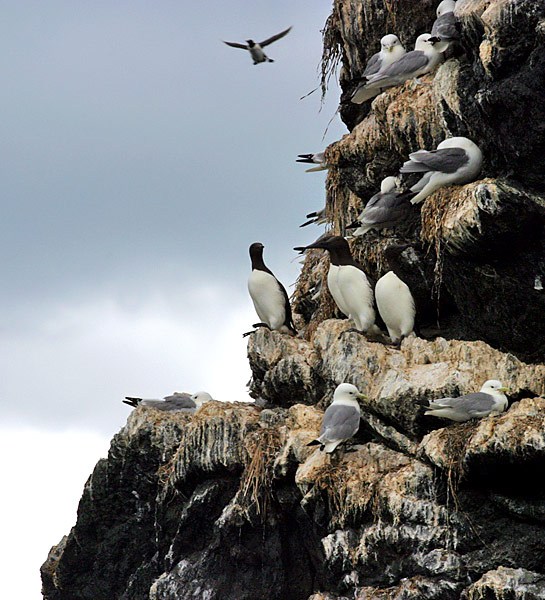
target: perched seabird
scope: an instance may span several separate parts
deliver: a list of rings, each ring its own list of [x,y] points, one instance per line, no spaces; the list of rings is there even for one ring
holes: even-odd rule
[[[354,331],[363,334],[370,332],[377,333],[378,329],[375,325],[375,313],[373,305],[374,301],[372,288],[362,267],[353,259],[348,242],[342,236],[329,236],[305,247],[296,247],[295,250],[302,251],[315,248],[328,250],[330,258],[330,265],[327,277],[328,288],[337,306],[341,312],[355,322],[356,329],[350,329],[345,332]]]
[[[263,52],[263,48],[269,45],[287,35],[291,29],[291,26],[285,30],[268,38],[261,42],[257,43],[250,39],[246,40],[246,44],[224,41],[224,43],[232,47],[248,50],[253,60],[253,65],[265,62],[275,62],[271,59]]]
[[[362,82],[365,90],[377,90],[378,94],[382,89],[399,85],[410,79],[415,78],[432,71],[437,67],[443,56],[435,49],[434,44],[430,41],[431,35],[428,33],[423,33],[417,38],[414,50],[403,55],[396,61],[376,73],[365,78],[365,82]]]
[[[398,178],[390,176],[384,179],[381,184],[381,190],[370,199],[356,220],[346,228],[350,229],[356,227],[358,228],[351,234],[356,237],[363,235],[372,229],[378,230],[392,227],[401,221],[409,214],[411,207],[409,200],[415,193],[405,191],[401,191],[397,189]]]
[[[489,380],[484,383],[479,393],[471,393],[455,398],[445,398],[429,401],[428,409],[424,414],[448,419],[458,422],[463,422],[472,419],[498,415],[507,409],[508,401],[504,393],[509,389],[502,386],[501,382],[497,380]]]
[[[327,170],[329,167],[325,160],[325,155],[324,151],[319,153],[311,154],[299,154],[296,162],[309,164],[313,164],[318,165],[308,169],[304,172],[314,172],[323,170]]]
[[[377,281],[375,288],[375,297],[379,313],[385,324],[388,330],[391,340],[395,344],[400,344],[404,337],[413,332],[416,312],[414,299],[409,288],[393,271],[389,271]]]
[[[306,214],[307,221],[300,225],[300,227],[304,227],[310,224],[315,223],[319,225],[327,222],[326,211],[325,206],[323,209]]]
[[[370,58],[362,75],[363,77],[367,78],[385,68],[395,62],[406,53],[405,49],[396,35],[392,34],[387,34],[381,40],[381,50]],[[352,103],[360,104],[367,100],[376,96],[381,90],[365,89],[366,80],[360,84],[352,95],[351,100]]]
[[[253,325],[254,328],[265,327],[271,330],[277,330],[281,332],[296,334],[297,332],[293,324],[291,308],[286,290],[264,263],[263,258],[263,244],[257,242],[248,247],[251,259],[252,270],[248,280],[248,289],[256,311],[262,322]],[[244,338],[254,331],[243,334]]]
[[[437,17],[432,27],[430,39],[433,43],[438,52],[443,52],[448,48],[451,43],[460,39],[460,24],[454,14],[456,6],[455,0],[442,0],[438,6],[436,13]]]
[[[309,443],[308,446],[320,444],[320,450],[331,453],[335,450],[338,445],[354,436],[358,431],[360,423],[360,407],[358,402],[358,398],[365,399],[364,395],[360,393],[356,386],[348,383],[341,383],[335,390],[332,402],[325,412],[322,421],[319,438]]]
[[[474,181],[481,169],[482,161],[482,152],[476,144],[467,138],[463,137],[452,137],[445,140],[438,145],[436,150],[431,151],[421,150],[411,153],[408,161],[404,163],[400,170],[400,174],[415,173],[423,173],[422,178],[409,189],[417,193],[411,200],[411,204],[418,204],[439,188],[453,184],[464,184]]]
[[[132,397],[127,397],[122,401],[128,405],[134,407],[141,405],[163,411],[181,411],[191,413],[195,412],[199,408],[205,403],[213,400],[212,396],[207,392],[201,391],[191,395],[184,393],[174,392],[171,396],[165,396],[163,400],[147,399]]]

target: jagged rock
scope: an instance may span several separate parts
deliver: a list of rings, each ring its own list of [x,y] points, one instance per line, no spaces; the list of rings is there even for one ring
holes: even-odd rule
[[[545,598],[545,576],[539,573],[530,572],[523,569],[516,569],[501,567],[493,571],[488,572],[478,581],[469,587],[462,596],[462,600],[501,600],[508,598],[515,600],[541,600]]]
[[[341,114],[352,131],[326,150],[327,162],[332,165],[328,178],[326,210],[335,233],[344,233],[346,224],[353,220],[386,176],[396,174],[409,153],[421,148],[433,149],[446,137],[463,135],[477,142],[485,156],[481,181],[466,186],[453,186],[434,193],[394,234],[369,233],[353,241],[352,250],[373,277],[382,276],[390,267],[412,288],[419,289],[418,314],[424,323],[440,322],[443,337],[483,340],[504,351],[512,352],[525,360],[538,361],[545,359],[545,330],[543,325],[545,266],[545,161],[544,142],[545,104],[540,100],[545,74],[545,4],[534,0],[459,0],[456,12],[462,24],[462,38],[457,53],[416,86],[413,80],[384,92],[362,108],[350,104],[349,95],[356,85],[365,62],[360,51],[389,29],[399,32],[402,41],[426,30],[433,19],[427,13],[435,7],[425,3],[398,2],[395,8],[389,3],[370,0],[354,1],[336,0],[325,38],[343,57]],[[404,260],[393,266],[386,264],[385,249],[394,244],[409,244],[419,256],[418,268]],[[314,278],[307,272],[295,295],[295,309],[306,303],[306,281],[320,279],[322,267]],[[316,264],[307,259],[304,269],[311,272]],[[311,321],[321,316],[319,309]],[[335,51],[328,47],[326,57]]]
[[[295,361],[284,361],[284,370],[276,369],[278,353],[277,333],[264,332],[254,335],[249,343],[249,357],[252,365],[255,359],[267,375],[265,380],[259,380],[255,368],[252,384],[254,392],[279,405],[287,405],[291,402],[317,402],[316,391],[324,389],[331,394],[335,386],[344,381],[352,382],[369,397],[361,406],[372,414],[386,420],[386,424],[415,436],[423,430],[423,419],[419,401],[477,391],[486,379],[499,379],[517,395],[525,389],[537,396],[545,392],[545,366],[527,366],[511,355],[500,353],[482,342],[464,342],[439,338],[429,341],[414,337],[406,338],[399,350],[391,346],[372,342],[356,334],[340,335],[348,326],[348,321],[328,320],[318,326],[310,342],[288,338],[286,342],[296,348],[298,360],[305,362],[305,373],[300,369],[288,369],[287,365],[293,365]],[[297,383],[300,391],[297,397],[274,393],[285,381]]]

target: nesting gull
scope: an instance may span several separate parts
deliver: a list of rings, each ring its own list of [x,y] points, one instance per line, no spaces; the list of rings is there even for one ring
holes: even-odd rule
[[[275,62],[271,59],[261,50],[268,45],[280,39],[289,33],[291,26],[285,30],[268,38],[263,41],[258,43],[250,39],[246,40],[246,44],[224,41],[224,43],[232,47],[248,50],[253,60],[254,65],[265,62]]]
[[[482,152],[476,144],[467,138],[463,137],[452,137],[445,140],[438,145],[436,150],[431,151],[421,150],[411,153],[408,161],[404,163],[400,170],[400,174],[417,173],[423,173],[422,178],[409,189],[417,193],[411,200],[411,204],[418,204],[439,188],[453,184],[464,184],[474,181],[481,169],[482,161]]]
[[[363,235],[372,229],[378,230],[394,226],[401,221],[409,214],[411,206],[409,200],[414,195],[412,192],[402,191],[396,189],[398,178],[391,176],[384,178],[381,184],[381,190],[370,199],[356,220],[346,228],[357,228],[352,235],[356,237]]]
[[[432,27],[431,34],[431,40],[434,44],[438,52],[443,52],[448,48],[451,43],[460,39],[460,24],[454,14],[456,4],[455,0],[443,0],[438,6],[436,11],[437,17]]]
[[[375,297],[377,304],[378,311],[386,326],[391,340],[395,344],[400,344],[404,337],[413,332],[416,312],[414,299],[407,284],[400,279],[393,271],[389,271],[377,281],[375,288]]]
[[[497,380],[489,380],[484,383],[479,393],[471,393],[455,398],[446,398],[430,401],[428,409],[424,414],[447,419],[458,422],[463,422],[472,419],[498,415],[507,409],[508,401],[504,393],[509,389],[502,386],[501,382]]]
[[[396,35],[392,34],[387,34],[381,40],[381,50],[370,58],[362,75],[365,78],[369,77],[377,73],[398,60],[406,53],[405,49]],[[376,89],[365,89],[366,80],[364,80],[356,89],[352,95],[351,100],[352,103],[360,104],[376,96],[381,91]]]
[[[399,85],[412,78],[417,78],[421,75],[428,73],[434,70],[442,59],[442,55],[435,49],[433,42],[430,41],[431,35],[428,33],[423,33],[417,38],[414,50],[403,55],[396,61],[376,73],[365,78],[365,82],[362,84],[365,90],[377,90],[378,94],[382,89]]]
[[[318,165],[308,169],[304,172],[315,172],[323,170],[327,170],[329,167],[325,160],[325,155],[324,151],[319,153],[299,154],[295,162]]]
[[[122,401],[130,406],[135,407],[140,405],[162,411],[181,411],[189,413],[193,413],[205,403],[213,400],[212,396],[206,392],[201,391],[191,395],[184,393],[175,392],[171,395],[167,396],[162,400],[150,399],[145,399],[133,397],[127,397]]]
[[[320,445],[320,449],[328,453],[332,453],[338,445],[354,436],[358,431],[360,423],[360,408],[357,398],[365,399],[364,395],[360,393],[356,386],[346,383],[341,383],[335,390],[332,402],[325,412],[322,421],[319,437],[307,445]]]
[[[251,259],[252,269],[248,281],[248,290],[256,311],[261,321],[253,325],[254,328],[265,327],[271,330],[276,330],[286,333],[297,334],[292,319],[292,314],[288,296],[284,287],[265,264],[263,260],[263,244],[256,242],[250,246],[249,251]],[[245,337],[254,331],[250,331],[242,335]]]
[[[353,258],[348,243],[342,236],[328,236],[324,239],[319,240],[305,247],[296,247],[295,250],[303,251],[310,249],[324,249],[329,252],[330,262],[327,278],[328,288],[337,306],[341,312],[355,322],[356,327],[345,331],[344,333],[351,331],[363,334],[380,332],[375,324],[375,317],[373,291],[363,268]]]

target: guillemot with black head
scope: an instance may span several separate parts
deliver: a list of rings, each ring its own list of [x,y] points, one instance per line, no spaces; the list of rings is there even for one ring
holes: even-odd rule
[[[330,262],[327,278],[328,288],[337,306],[342,313],[353,320],[356,326],[345,331],[342,333],[355,332],[364,335],[368,333],[379,334],[380,330],[375,324],[375,316],[373,291],[363,267],[353,259],[349,244],[343,236],[331,236],[323,240],[319,240],[305,247],[296,247],[295,250],[324,249],[329,252]]]
[[[265,327],[269,329],[296,335],[297,332],[293,324],[291,308],[286,290],[263,261],[263,251],[264,247],[262,243],[257,242],[250,245],[249,250],[252,266],[252,270],[248,280],[248,290],[256,311],[261,321],[253,325],[254,328]],[[255,330],[243,334],[243,338],[255,331]]]

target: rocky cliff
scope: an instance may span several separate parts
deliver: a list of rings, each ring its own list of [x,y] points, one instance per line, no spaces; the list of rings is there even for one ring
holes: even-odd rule
[[[383,32],[395,31],[406,47],[433,22],[436,1],[336,0],[324,32],[324,76],[335,62],[341,60],[341,114],[351,133],[328,148],[327,211],[331,230],[341,235],[385,176],[395,173],[411,150],[434,147],[446,136],[465,135],[478,143],[486,157],[480,181],[435,192],[396,232],[371,233],[350,242],[354,253],[375,277],[391,268],[411,286],[417,305],[422,336],[406,338],[399,349],[352,334],[339,336],[350,324],[340,318],[324,284],[328,259],[318,251],[308,252],[293,300],[298,338],[261,330],[249,338],[248,354],[252,370],[251,392],[273,407],[264,409],[248,404],[208,403],[193,416],[138,407],[112,443],[108,458],[99,462],[85,487],[74,529],[52,550],[42,569],[44,597],[49,600],[165,600],[201,598],[211,600],[533,599],[545,598],[545,485],[541,479],[545,462],[545,231],[545,101],[545,4],[539,0],[459,0],[457,12],[462,23],[462,42],[435,73],[385,92],[366,105],[356,106],[347,100]],[[350,447],[329,457],[306,444],[316,436],[324,409],[337,383],[351,381],[366,393],[360,430]],[[476,391],[487,378],[500,379],[510,390],[508,412],[476,422],[451,424],[422,415],[421,400]]]

